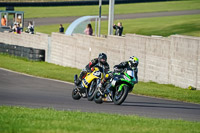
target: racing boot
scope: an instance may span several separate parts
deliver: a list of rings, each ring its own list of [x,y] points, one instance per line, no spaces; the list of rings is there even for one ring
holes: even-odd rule
[[[107,84],[105,88],[103,93],[103,97],[102,100],[104,101],[111,102],[112,100],[112,96],[111,92],[112,94],[111,90],[110,92],[111,84]]]
[[[87,71],[81,71],[80,76],[79,74],[79,78],[77,78],[77,83],[75,84],[79,85],[80,85],[80,84],[82,80],[83,79],[84,79],[87,74]]]
[[[77,79],[75,83],[78,87],[79,86],[82,80],[78,78]]]
[[[77,75],[75,75],[74,78],[74,83],[77,87],[80,83],[79,79]]]
[[[82,85],[84,84],[80,84],[78,88],[80,93],[81,93],[82,97],[84,98],[88,97],[87,96],[86,88]]]

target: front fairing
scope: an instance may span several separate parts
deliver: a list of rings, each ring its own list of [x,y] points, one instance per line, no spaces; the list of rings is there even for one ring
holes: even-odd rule
[[[114,76],[112,80],[111,78],[111,82],[110,80],[112,87],[113,87],[117,85],[118,84],[122,83],[122,82],[127,84],[133,87],[136,80],[134,76],[134,73],[130,74],[132,73],[128,73],[124,72],[125,73],[114,73]]]
[[[100,70],[95,68],[95,70],[84,78],[82,81],[83,86],[86,88],[88,88],[89,84],[95,79],[103,79],[104,74],[100,71],[98,71]]]

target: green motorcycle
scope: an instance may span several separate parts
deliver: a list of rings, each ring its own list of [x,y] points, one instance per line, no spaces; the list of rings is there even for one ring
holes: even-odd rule
[[[103,103],[105,101],[110,101],[117,105],[121,105],[125,100],[128,94],[128,93],[132,91],[135,83],[136,82],[135,73],[134,75],[134,70],[130,69],[132,70],[127,70],[122,73],[113,72],[113,77],[107,84],[104,90],[100,90],[102,89],[100,88],[99,87],[95,93],[94,97],[94,101],[99,104]]]

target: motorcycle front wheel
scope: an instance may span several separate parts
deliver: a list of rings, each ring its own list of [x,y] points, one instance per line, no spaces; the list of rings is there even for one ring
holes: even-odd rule
[[[95,103],[100,104],[104,103],[103,102],[102,100],[102,96],[101,93],[99,91],[96,91],[94,95],[94,99]]]
[[[113,100],[115,105],[121,105],[123,103],[127,96],[129,91],[128,86],[124,85],[121,91],[118,91],[118,88],[121,86],[117,86],[116,89],[115,93],[114,98]]]
[[[77,88],[74,88],[72,92],[72,98],[75,100],[79,100],[81,97],[79,92]]]
[[[87,97],[88,101],[92,101],[94,98],[95,91],[97,87],[97,84],[95,80],[94,79],[91,83],[91,84],[88,90]]]

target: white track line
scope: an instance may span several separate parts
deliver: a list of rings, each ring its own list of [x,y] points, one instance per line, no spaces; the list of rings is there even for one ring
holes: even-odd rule
[[[36,78],[41,79],[43,79],[53,81],[64,83],[73,85],[75,84],[70,82],[59,80],[53,79],[41,77],[27,74],[19,72],[13,71],[8,69],[2,68],[0,68],[2,70],[3,70],[14,73],[23,75]]]

